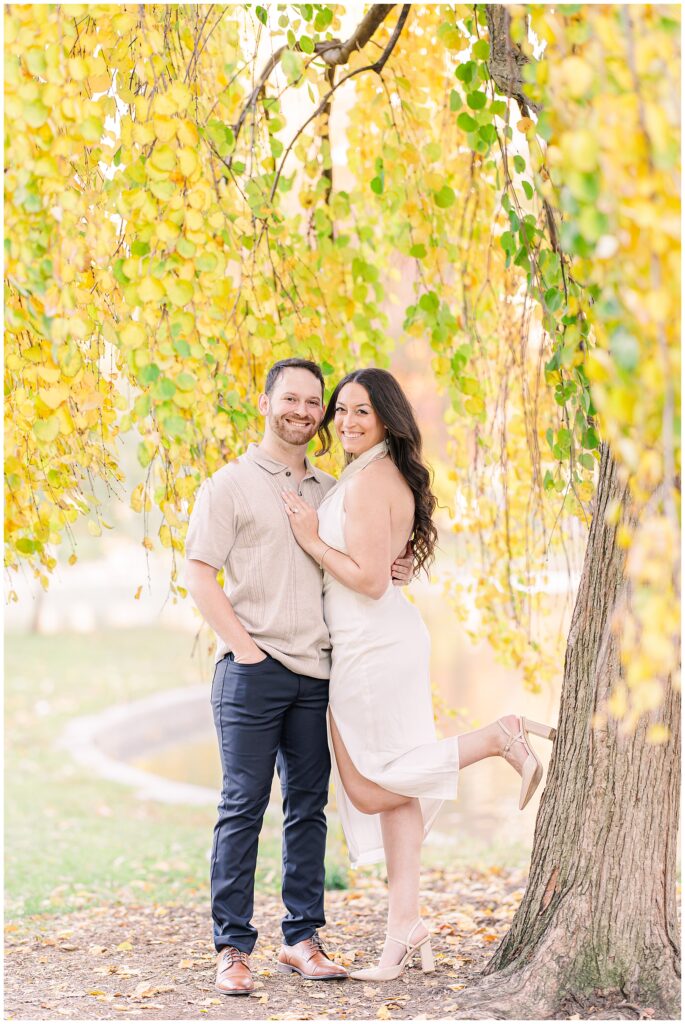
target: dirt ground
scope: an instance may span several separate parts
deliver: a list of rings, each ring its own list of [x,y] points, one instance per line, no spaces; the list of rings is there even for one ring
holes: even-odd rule
[[[112,904],[57,916],[41,915],[5,925],[5,1020],[98,1020],[132,1018],[146,1020],[334,1020],[470,1018],[456,1005],[461,993],[474,983],[505,933],[524,892],[525,876],[520,869],[466,869],[423,873],[422,915],[432,932],[436,971],[422,975],[418,961],[395,982],[370,984],[356,981],[313,982],[275,971],[283,907],[277,896],[258,894],[254,922],[261,933],[251,961],[257,985],[251,997],[225,997],[214,990],[215,958],[208,905],[194,897],[185,904]],[[359,878],[353,890],[327,892],[326,909],[328,924],[321,934],[333,958],[348,967],[373,965],[382,946],[386,903],[385,885],[375,878]],[[656,1011],[627,1003],[619,992],[599,995],[594,1005],[580,1006],[571,998],[560,1019],[653,1019]]]
[[[311,1020],[444,1018],[452,1015],[456,997],[483,967],[505,931],[523,893],[525,877],[520,870],[470,870],[423,873],[422,914],[432,932],[437,971],[423,976],[417,963],[395,982],[372,984],[353,981],[319,983],[275,972],[283,907],[278,896],[257,895],[255,923],[261,933],[251,961],[257,985],[251,997],[224,997],[214,990],[215,957],[208,904],[195,902],[184,905],[109,905],[56,917],[38,916],[7,927],[5,939],[5,1019],[162,1019]],[[320,933],[335,959],[349,967],[373,964],[382,944],[386,904],[384,884],[374,879],[360,879],[355,890],[326,893],[327,927]]]

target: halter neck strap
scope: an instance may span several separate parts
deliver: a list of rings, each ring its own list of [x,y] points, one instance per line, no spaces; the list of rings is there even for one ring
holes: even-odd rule
[[[347,465],[341,474],[337,482],[327,493],[324,500],[328,498],[337,491],[354,476],[372,462],[387,455],[389,451],[388,441],[384,439],[355,458]]]

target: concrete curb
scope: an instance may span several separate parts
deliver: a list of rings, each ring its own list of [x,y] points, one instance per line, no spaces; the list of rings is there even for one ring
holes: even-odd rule
[[[125,760],[205,733],[213,727],[208,688],[205,684],[171,689],[127,704],[114,706],[98,714],[76,718],[69,723],[58,741],[59,748],[66,750],[80,764],[101,777],[133,787],[138,798],[173,804],[204,805],[218,805],[219,791],[202,786],[179,782],[130,766]]]

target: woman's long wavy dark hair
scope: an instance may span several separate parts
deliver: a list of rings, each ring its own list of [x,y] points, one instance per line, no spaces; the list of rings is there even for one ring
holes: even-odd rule
[[[413,492],[415,503],[414,524],[412,538],[415,576],[423,569],[427,572],[433,560],[437,537],[437,530],[432,519],[438,501],[431,490],[431,477],[422,457],[422,439],[412,408],[397,380],[387,371],[377,368],[366,368],[349,373],[337,385],[332,394],[319,430],[321,449],[315,454],[322,455],[329,451],[331,446],[330,426],[334,418],[337,401],[343,387],[352,382],[360,383],[368,392],[373,409],[387,429],[390,456]],[[351,461],[346,452],[346,462]]]

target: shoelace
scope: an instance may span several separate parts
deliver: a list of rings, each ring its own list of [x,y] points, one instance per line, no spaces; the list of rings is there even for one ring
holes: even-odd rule
[[[309,939],[311,946],[313,946],[310,957],[307,959],[311,959],[317,952],[321,952],[327,958],[327,954],[320,936],[315,932]]]
[[[233,947],[225,947],[225,951],[223,955],[222,968],[224,970],[230,969],[237,961],[241,962],[244,966],[249,967],[248,960],[248,954]]]

